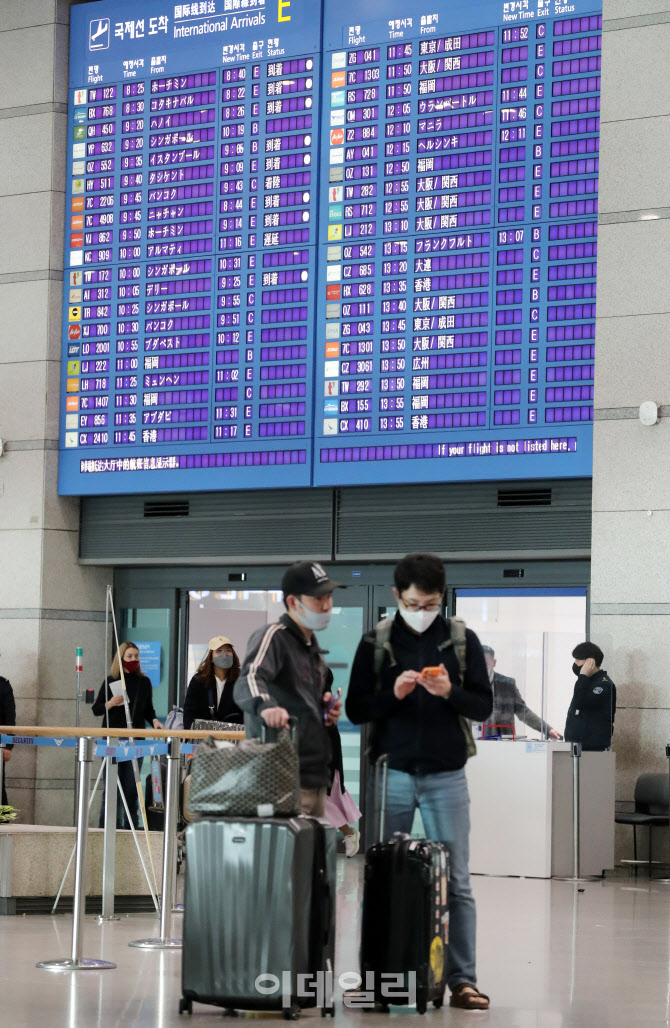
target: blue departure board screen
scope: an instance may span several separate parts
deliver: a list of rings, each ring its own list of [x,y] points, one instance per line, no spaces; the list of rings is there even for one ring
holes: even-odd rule
[[[400,0],[215,0],[167,5],[161,0],[105,0],[72,8],[59,491],[66,495],[587,476],[591,470],[596,269],[601,15],[587,0],[492,0],[440,3],[415,11]]]

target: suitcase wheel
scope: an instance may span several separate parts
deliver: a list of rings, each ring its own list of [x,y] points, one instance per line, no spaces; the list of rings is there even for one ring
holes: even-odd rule
[[[189,998],[182,997],[179,1002],[179,1014],[188,1013],[186,1014],[192,1015],[192,1000]]]
[[[301,1015],[301,1010],[298,1004],[294,1003],[288,1008],[284,1008],[284,1019],[289,1020],[298,1020]]]
[[[327,1015],[334,1018],[335,1014],[335,1008],[334,1003],[332,1006],[326,1007],[321,1008],[321,1017],[325,1018]]]
[[[444,996],[443,995],[436,997],[433,1001],[433,1008],[437,1010],[442,1008],[444,1003]]]

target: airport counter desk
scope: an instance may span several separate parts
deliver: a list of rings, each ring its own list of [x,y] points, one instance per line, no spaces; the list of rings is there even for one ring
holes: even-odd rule
[[[570,743],[529,740],[492,740],[477,742],[477,756],[468,761],[467,774],[471,804],[470,871],[475,874],[548,878],[553,876],[566,877],[573,874],[573,760]],[[580,868],[583,875],[599,875],[614,864],[615,753],[608,752],[583,752],[580,761]]]

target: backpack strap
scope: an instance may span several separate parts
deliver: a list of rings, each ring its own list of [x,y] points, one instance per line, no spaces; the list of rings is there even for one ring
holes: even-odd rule
[[[381,671],[383,666],[385,654],[389,655],[391,667],[396,664],[391,642],[391,637],[393,625],[393,618],[389,617],[383,619],[375,626],[374,635],[374,686],[377,693],[381,688]]]
[[[450,636],[442,642],[437,649],[442,650],[447,649],[452,646],[458,662],[461,684],[465,686],[466,664],[466,623],[463,618],[451,617],[449,622],[450,626]],[[464,715],[459,715],[459,723],[465,736],[468,758],[476,755],[477,751],[475,742],[472,733],[470,721]]]

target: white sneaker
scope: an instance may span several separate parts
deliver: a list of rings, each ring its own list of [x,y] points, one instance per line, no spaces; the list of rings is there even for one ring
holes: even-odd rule
[[[347,857],[352,857],[358,853],[360,846],[360,834],[358,830],[354,828],[353,834],[344,836],[344,840],[345,852]]]

